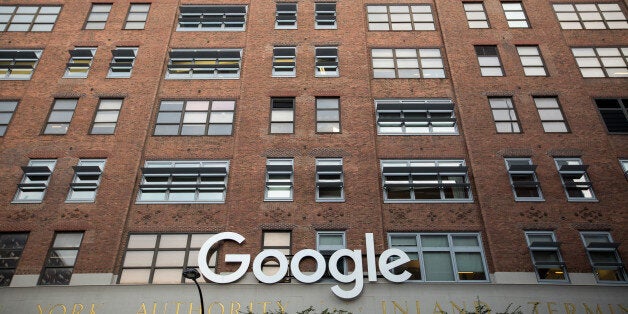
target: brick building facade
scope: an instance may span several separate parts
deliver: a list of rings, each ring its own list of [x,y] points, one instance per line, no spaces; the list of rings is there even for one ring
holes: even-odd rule
[[[219,273],[237,269],[224,263],[224,252],[252,254],[273,246],[290,255],[303,249],[347,248],[365,250],[364,233],[374,233],[376,253],[395,247],[407,252],[412,261],[402,266],[421,287],[435,282],[513,285],[599,286],[626,292],[626,241],[628,150],[628,12],[625,2],[589,0],[555,1],[350,0],[324,1],[219,0],[209,1],[14,1],[0,3],[0,131],[0,234],[3,238],[2,286],[31,290],[43,285],[128,285],[183,282],[180,271],[192,265],[199,244],[211,234],[232,230],[246,237],[244,245],[224,244],[218,251],[218,262],[208,262]],[[353,262],[340,267],[350,272]]]

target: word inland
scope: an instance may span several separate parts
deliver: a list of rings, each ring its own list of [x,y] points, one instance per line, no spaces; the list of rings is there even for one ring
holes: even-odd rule
[[[299,282],[308,284],[319,281],[325,273],[327,266],[324,257],[317,251],[310,249],[305,249],[297,252],[289,263],[286,256],[278,250],[272,249],[267,249],[260,252],[253,261],[252,269],[255,276],[259,281],[268,284],[276,283],[286,276],[289,266],[292,275]],[[363,275],[362,254],[361,250],[340,249],[334,252],[329,259],[329,272],[336,281],[343,283],[354,283],[354,287],[349,290],[344,290],[338,285],[332,286],[331,290],[338,297],[344,299],[352,299],[357,297],[362,293],[364,282]],[[221,275],[212,271],[207,263],[210,250],[217,242],[230,240],[241,244],[245,239],[242,235],[232,232],[222,232],[211,237],[202,245],[198,257],[198,263],[201,273],[210,281],[222,284],[229,283],[239,280],[246,272],[250,264],[251,256],[247,254],[225,254],[225,263],[240,263],[239,268],[233,273]],[[381,275],[389,281],[398,283],[408,280],[412,274],[406,271],[400,274],[394,274],[391,270],[411,260],[406,253],[398,249],[391,248],[382,252],[377,262]],[[365,233],[368,281],[373,282],[377,280],[377,271],[374,241],[372,233]],[[273,276],[262,273],[262,262],[268,258],[275,258],[279,265],[279,270]],[[355,266],[353,272],[348,274],[341,273],[337,266],[341,258],[351,259]],[[312,258],[316,263],[315,272],[306,274],[300,270],[300,262],[305,258]]]

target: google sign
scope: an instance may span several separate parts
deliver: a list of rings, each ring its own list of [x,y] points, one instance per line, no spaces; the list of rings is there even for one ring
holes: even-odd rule
[[[322,254],[312,249],[305,249],[297,252],[289,263],[287,258],[282,252],[272,249],[265,249],[254,258],[252,267],[254,276],[261,282],[268,284],[276,283],[286,276],[288,267],[295,279],[302,283],[313,283],[319,281],[324,274],[327,267],[326,262]],[[343,283],[355,283],[352,289],[344,290],[337,284],[330,289],[337,296],[343,299],[352,299],[358,297],[362,291],[364,283],[362,259],[362,250],[341,249],[334,252],[331,256],[329,262],[329,272],[336,281]],[[223,232],[210,237],[201,247],[198,258],[198,263],[201,273],[209,280],[216,283],[223,284],[234,282],[240,279],[247,272],[252,257],[247,254],[225,254],[225,263],[240,263],[239,267],[235,272],[228,274],[218,274],[211,270],[207,264],[209,251],[220,241],[234,241],[240,244],[246,239],[241,235],[233,232]],[[411,274],[406,271],[400,274],[393,274],[393,269],[411,260],[404,252],[398,249],[389,249],[382,252],[376,264],[376,258],[373,237],[373,233],[365,233],[366,245],[366,256],[368,281],[373,282],[377,280],[377,266],[383,277],[392,282],[403,282],[410,278]],[[262,272],[263,261],[268,258],[275,258],[279,265],[279,270],[274,275],[267,275]],[[355,267],[352,273],[346,274],[341,273],[337,266],[340,258],[347,258],[352,260]],[[316,268],[314,272],[305,274],[300,269],[300,262],[305,258],[312,258],[316,263]]]

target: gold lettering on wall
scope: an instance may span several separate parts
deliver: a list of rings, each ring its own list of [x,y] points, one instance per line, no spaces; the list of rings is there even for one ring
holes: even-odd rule
[[[583,305],[587,314],[593,314],[593,312],[588,306],[586,303],[583,303]],[[601,309],[599,304],[596,304],[595,313],[598,314],[603,314],[602,310]]]
[[[438,302],[435,302],[435,304],[433,312],[435,314],[445,314],[445,313],[442,308]]]
[[[218,302],[212,302],[209,306],[208,310],[208,314],[211,314],[212,312],[212,307],[213,309],[214,305],[218,305],[222,311],[219,313],[224,314],[225,309],[223,304]]]
[[[239,302],[232,301],[231,303],[230,310],[229,314],[238,314],[240,313],[241,305]],[[236,306],[237,304],[237,308]]]
[[[575,314],[576,312],[576,306],[572,303],[564,303],[565,313],[566,314]]]

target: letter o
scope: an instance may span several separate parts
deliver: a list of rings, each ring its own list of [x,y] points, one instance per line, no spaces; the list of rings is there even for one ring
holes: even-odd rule
[[[287,272],[288,268],[288,261],[286,256],[281,252],[277,250],[272,249],[268,249],[259,253],[254,260],[253,265],[253,271],[256,278],[260,281],[264,283],[270,284],[275,283],[279,281],[284,278]],[[264,260],[269,257],[273,257],[276,258],[279,264],[279,269],[277,273],[271,276],[264,274],[262,270],[262,264]]]
[[[305,249],[296,253],[293,257],[290,264],[291,273],[299,282],[306,283],[312,283],[316,282],[321,279],[325,272],[326,268],[326,263],[324,257],[317,251],[310,249]],[[310,257],[314,258],[317,264],[316,271],[311,275],[306,275],[302,273],[299,267],[300,261],[306,257]]]

